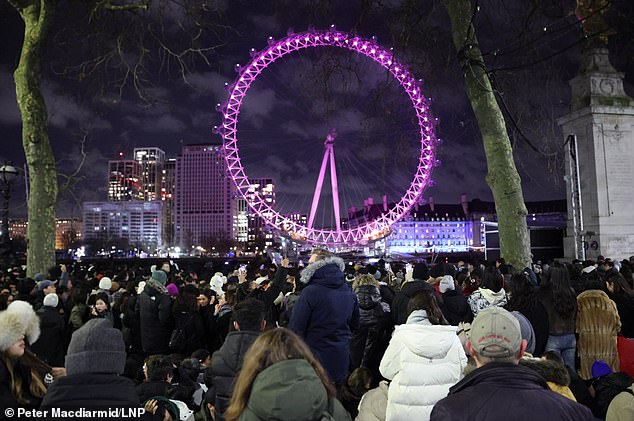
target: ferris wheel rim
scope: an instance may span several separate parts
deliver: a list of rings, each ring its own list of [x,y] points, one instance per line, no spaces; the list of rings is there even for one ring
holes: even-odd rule
[[[233,84],[227,86],[229,93],[227,101],[220,109],[223,115],[221,126],[216,131],[222,136],[226,164],[231,179],[238,193],[246,202],[250,209],[270,225],[293,239],[321,245],[341,245],[362,244],[382,238],[389,233],[392,225],[403,218],[417,202],[426,188],[431,182],[431,172],[436,163],[434,146],[437,140],[435,133],[436,120],[432,118],[430,111],[430,100],[423,95],[422,81],[415,79],[407,67],[399,63],[391,50],[387,50],[378,45],[374,39],[369,40],[332,28],[328,30],[312,30],[288,36],[276,41],[269,37],[269,47],[257,52],[253,51],[253,56],[247,65],[237,68],[239,73]],[[398,202],[393,207],[376,219],[351,228],[336,230],[304,226],[281,214],[270,206],[260,194],[250,192],[250,183],[240,159],[237,132],[238,119],[240,108],[248,90],[261,72],[278,59],[299,50],[314,47],[339,47],[365,56],[379,64],[393,76],[410,99],[418,122],[420,137],[420,151],[417,169],[409,186]]]

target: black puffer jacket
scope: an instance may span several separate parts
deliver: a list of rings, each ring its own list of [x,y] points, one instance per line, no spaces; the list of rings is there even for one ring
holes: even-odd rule
[[[360,328],[352,332],[352,336],[350,344],[350,352],[351,366],[353,369],[361,366],[372,369],[378,368],[382,352],[384,352],[389,340],[383,341],[390,324],[389,314],[384,311],[381,294],[379,288],[373,285],[362,285],[357,287],[355,292],[359,302]]]
[[[260,332],[244,331],[235,331],[229,333],[220,349],[213,354],[211,369],[211,385],[207,385],[215,391],[215,408],[217,413],[222,414],[228,406],[231,397],[235,379],[241,370],[245,353],[260,334]]]
[[[140,407],[139,398],[135,389],[135,385],[130,379],[112,374],[101,374],[89,373],[87,374],[78,374],[60,377],[50,386],[43,400],[41,407],[43,409],[56,407],[65,408],[123,408]]]
[[[150,398],[156,396],[166,396],[167,391],[170,385],[169,383],[163,381],[161,382],[145,382],[140,384],[136,386],[136,391],[141,403],[143,403]]]
[[[138,296],[135,307],[138,312],[140,317],[141,339],[143,352],[153,354],[167,354],[169,351],[168,345],[172,329],[171,310],[171,300],[164,286],[152,279],[150,279],[147,283],[143,292]]]

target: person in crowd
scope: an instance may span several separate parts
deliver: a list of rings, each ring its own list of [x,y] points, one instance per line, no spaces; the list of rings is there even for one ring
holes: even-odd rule
[[[226,410],[232,395],[233,387],[236,378],[242,368],[245,355],[247,351],[266,327],[265,315],[266,311],[264,303],[252,298],[248,298],[235,305],[233,312],[233,331],[229,333],[220,349],[213,354],[211,368],[206,370],[206,384],[214,393],[214,398],[212,402],[216,414],[221,416]]]
[[[380,364],[380,372],[386,379],[391,380],[388,395],[386,421],[407,420],[427,420],[435,403],[447,395],[449,388],[459,380],[467,363],[467,359],[456,332],[456,326],[449,326],[433,296],[429,291],[419,291],[408,303],[409,315],[406,324],[397,326],[393,336]]]
[[[4,311],[0,312],[0,408],[4,409],[9,408],[17,409],[19,407],[30,409],[38,408],[42,398],[46,392],[46,388],[42,378],[37,371],[28,366],[23,360],[25,354],[26,342],[33,343],[37,341],[40,335],[40,322],[30,303],[22,301],[14,301]]]
[[[136,391],[141,402],[145,402],[150,398],[154,396],[166,396],[167,390],[171,383],[173,376],[173,367],[169,359],[161,355],[153,355],[146,359],[143,366],[144,382],[136,386]]]
[[[598,279],[585,285],[586,290],[577,296],[576,330],[578,337],[577,351],[579,359],[579,374],[585,381],[592,378],[591,368],[595,361],[601,360],[606,362],[614,372],[620,371],[620,366],[617,345],[617,336],[622,327],[616,305],[601,288],[606,284]]]
[[[214,316],[211,322],[210,329],[213,333],[211,341],[210,351],[215,351],[219,349],[224,342],[226,337],[231,330],[232,310],[236,302],[236,288],[227,288],[227,291],[220,295],[218,301],[215,306]]]
[[[565,365],[561,359],[558,361],[550,359],[529,357],[526,356],[519,360],[520,365],[531,369],[541,375],[547,383],[551,390],[571,400],[576,401],[576,399],[573,393],[569,387],[571,379],[568,371]]]
[[[197,412],[201,406],[204,394],[201,384],[198,383],[198,378],[203,369],[199,361],[193,358],[185,358],[180,363],[177,369],[178,372],[177,381],[173,381],[171,386],[167,389],[167,397],[173,400],[183,402],[191,412]]]
[[[217,297],[217,293],[207,286],[201,287],[199,296],[197,297],[198,305],[198,310],[203,322],[205,330],[205,348],[210,349],[212,345],[212,339],[214,335],[213,328],[213,323],[214,311]]]
[[[148,355],[155,354],[166,354],[169,350],[169,341],[172,330],[171,319],[171,307],[172,303],[165,287],[167,276],[163,271],[159,270],[153,272],[151,277],[147,282],[143,291],[139,296],[136,303],[136,310],[140,316],[141,340],[143,352]]]
[[[431,421],[458,420],[483,421],[509,420],[520,421],[542,419],[546,420],[587,421],[594,420],[591,410],[550,390],[545,380],[533,370],[518,365],[526,346],[526,341],[522,339],[519,323],[516,318],[505,309],[495,306],[481,311],[472,323],[471,335],[466,345],[478,368],[471,372],[450,389],[448,396],[438,402],[434,407],[431,414]]]
[[[51,385],[42,402],[41,409],[57,408],[122,407],[136,408],[141,405],[133,383],[130,379],[120,376],[124,370],[126,358],[124,342],[120,331],[112,327],[112,323],[108,319],[91,319],[73,334],[70,342],[65,360],[66,376],[60,377]]]
[[[278,318],[276,316],[277,312],[274,302],[281,292],[287,277],[289,264],[288,258],[284,257],[281,262],[276,271],[271,282],[268,277],[261,277],[262,281],[258,283],[258,286],[247,297],[258,299],[264,303],[266,312],[266,321],[268,326],[274,326]]]
[[[198,303],[199,289],[191,285],[185,285],[181,290],[172,305],[173,318],[174,322],[174,329],[180,329],[183,333],[182,340],[172,345],[172,351],[176,352],[184,356],[189,356],[192,352],[205,346],[206,342],[205,335],[206,331],[204,322],[198,310]]]
[[[42,360],[51,366],[56,367],[61,367],[64,365],[65,339],[65,324],[63,316],[59,314],[57,308],[59,299],[56,293],[45,295],[42,306],[37,312],[40,319],[40,324],[41,334],[38,340],[31,345],[31,350]]]
[[[482,310],[494,306],[503,307],[507,302],[507,297],[504,288],[504,278],[500,270],[495,267],[489,267],[484,270],[479,288],[468,297],[469,304],[474,317]]]
[[[565,364],[574,370],[576,349],[575,324],[577,308],[577,301],[574,291],[570,285],[569,273],[565,267],[559,264],[554,264],[546,273],[538,293],[539,298],[545,308],[548,315],[549,334],[544,351],[554,351],[560,354]]]
[[[89,313],[89,309],[86,303],[88,298],[88,294],[84,289],[77,287],[72,290],[70,298],[71,309],[68,323],[71,333],[78,329],[87,321]]]
[[[422,290],[433,291],[438,299],[438,302],[441,302],[441,298],[436,294],[434,287],[427,282],[430,278],[428,266],[425,262],[419,262],[414,265],[410,280],[405,282],[399,291],[395,295],[392,303],[391,314],[395,325],[404,324],[409,316],[407,310],[409,300],[415,295]]]
[[[387,408],[388,398],[389,382],[382,380],[377,387],[369,391],[363,395],[359,403],[358,410],[358,415],[355,419],[355,421],[385,421]]]
[[[627,282],[625,277],[621,274],[616,272],[611,272],[606,278],[606,287],[607,293],[610,299],[615,302],[621,322],[621,335],[627,338],[634,339],[634,292]]]
[[[56,282],[49,280],[42,280],[37,283],[37,288],[35,294],[33,307],[37,310],[43,305],[43,300],[45,296],[52,293],[56,293]]]
[[[358,367],[352,371],[343,387],[341,395],[341,403],[353,419],[357,417],[360,401],[364,394],[368,392],[371,388],[371,384],[373,380],[373,373],[368,369],[364,367]]]
[[[605,420],[608,421],[630,421],[634,419],[634,384],[614,397],[610,403],[607,412]]]
[[[388,303],[383,303],[378,281],[372,276],[368,274],[361,274],[354,280],[353,287],[359,303],[360,323],[359,329],[353,331],[350,346],[351,369],[362,367],[370,369],[374,377],[378,379],[378,368],[381,358],[389,341],[389,314],[384,311]]]
[[[456,291],[456,283],[451,275],[444,275],[439,284],[439,290],[442,295],[442,302],[441,309],[445,318],[450,325],[457,326],[462,322],[470,323],[473,319],[473,315],[467,299],[462,292]]]
[[[90,305],[90,309],[89,318],[103,318],[108,320],[112,322],[113,318],[109,298],[109,296],[103,292],[100,291],[90,297],[89,301]]]
[[[3,311],[7,309],[8,305],[14,300],[14,297],[10,292],[6,291],[8,292],[3,291],[0,295],[0,311]]]
[[[533,329],[535,337],[535,346],[532,355],[538,357],[544,353],[549,334],[549,325],[548,314],[544,306],[539,300],[536,289],[532,282],[526,274],[523,272],[512,275],[509,284],[509,299],[505,308],[511,312],[517,311],[524,315],[530,323]]]
[[[301,336],[324,367],[330,378],[339,389],[348,377],[349,361],[349,348],[351,336],[351,331],[357,329],[359,325],[359,310],[357,298],[353,291],[346,285],[344,274],[345,264],[343,260],[322,249],[315,249],[312,253],[307,267],[302,271],[300,281],[307,284],[295,305],[289,328]]]
[[[468,297],[479,288],[482,277],[482,271],[479,266],[469,273],[464,273],[458,276],[458,280],[462,288],[463,294]]]
[[[237,379],[229,406],[225,414],[226,421],[275,420],[286,421],[328,419],[338,421],[351,420],[349,415],[335,396],[336,391],[324,369],[301,338],[288,329],[278,328],[265,332],[254,342],[245,356],[243,367]]]

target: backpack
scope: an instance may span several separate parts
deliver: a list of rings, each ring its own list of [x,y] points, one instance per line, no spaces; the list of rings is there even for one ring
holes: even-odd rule
[[[613,398],[622,392],[627,391],[630,386],[634,383],[634,379],[625,373],[621,372],[617,372],[608,375],[602,376],[594,380],[593,384],[596,394],[593,412],[596,418],[605,419],[608,408]]]
[[[172,351],[176,352],[180,352],[184,351],[187,345],[187,340],[186,329],[193,317],[193,314],[190,314],[187,320],[180,327],[176,327],[171,333],[169,342],[168,346]]]

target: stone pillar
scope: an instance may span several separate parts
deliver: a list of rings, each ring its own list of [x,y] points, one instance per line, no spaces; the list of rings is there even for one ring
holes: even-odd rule
[[[572,111],[558,120],[565,137],[576,134],[578,146],[578,156],[584,230],[587,249],[585,258],[594,259],[599,255],[620,259],[634,255],[634,102],[625,92],[623,86],[623,74],[616,71],[609,62],[607,49],[599,48],[585,51],[579,75],[569,82],[572,88]],[[566,258],[574,258],[574,228],[572,218],[571,183],[567,181],[568,215],[568,225],[564,246]],[[566,173],[568,180],[570,155],[566,154]]]

